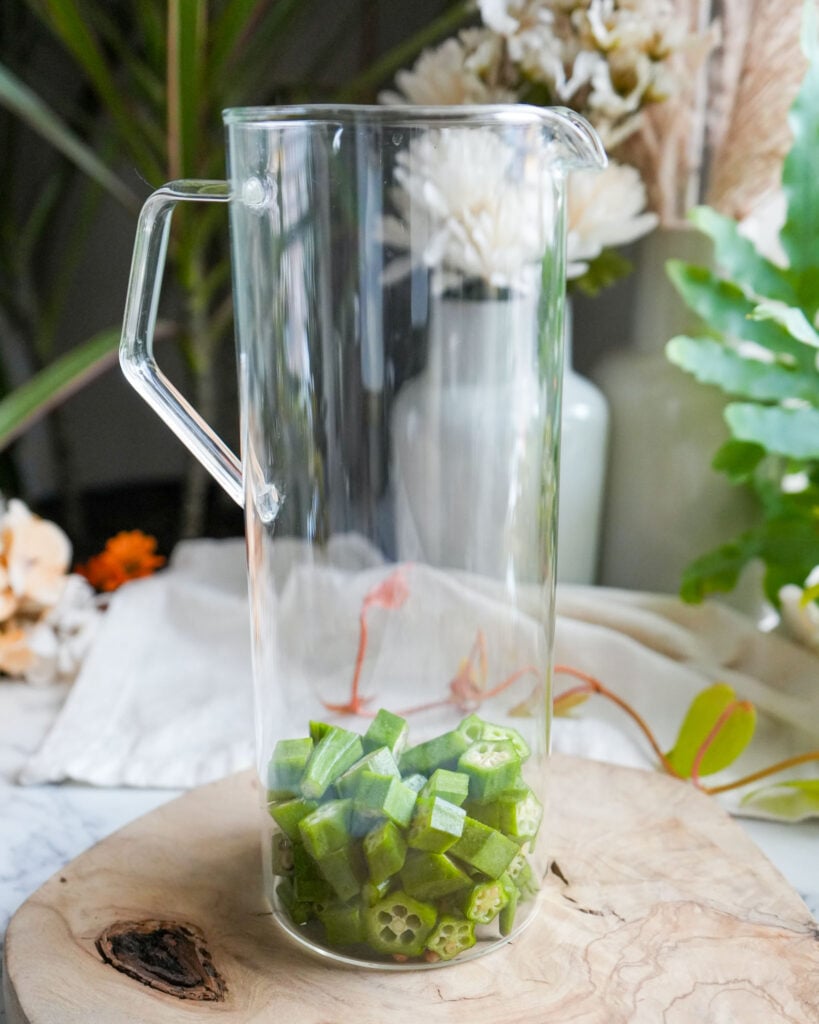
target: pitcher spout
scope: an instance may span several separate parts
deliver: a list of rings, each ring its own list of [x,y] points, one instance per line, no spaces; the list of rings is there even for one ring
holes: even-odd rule
[[[607,165],[608,159],[601,140],[597,132],[587,120],[569,108],[559,107],[538,108],[544,127],[544,131],[555,163],[566,171],[581,169],[602,169]]]

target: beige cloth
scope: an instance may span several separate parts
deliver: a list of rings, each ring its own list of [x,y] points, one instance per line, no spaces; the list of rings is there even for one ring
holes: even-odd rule
[[[244,544],[240,541],[195,541],[179,545],[169,568],[157,576],[130,584],[115,595],[90,654],[49,735],[21,772],[25,783],[70,779],[105,786],[188,787],[218,778],[253,762],[254,731]],[[738,774],[819,744],[819,658],[780,637],[759,632],[751,621],[717,603],[688,607],[673,597],[568,585],[559,589],[555,660],[593,674],[634,705],[651,724],[665,748],[670,747],[691,699],[717,679],[731,683],[739,697],[751,700],[761,712],[756,737],[735,768]],[[334,693],[349,680],[349,656],[339,659],[336,650],[356,631],[361,597],[384,570],[365,551],[339,545],[327,570],[310,575],[285,544],[277,568],[277,619],[282,651],[293,650],[292,672],[306,671],[299,662],[296,637],[307,601],[312,621],[323,623],[310,669]],[[466,652],[474,635],[472,621],[495,622],[486,646],[497,654],[498,642],[513,635],[522,649],[538,641],[529,621],[492,601],[491,589],[469,590],[475,616],[461,628],[456,615],[446,615],[448,593],[454,610],[464,598],[457,582],[419,566],[412,566],[415,607],[422,610],[427,589],[434,586],[438,626],[447,643],[422,644],[392,617],[384,616],[384,633],[367,667],[377,679],[379,650],[404,669],[408,680],[449,678],[446,659],[432,666],[430,651]],[[553,749],[622,764],[654,768],[649,746],[622,712],[600,698],[592,698],[573,718],[555,720]],[[359,594],[343,603],[339,598],[352,579]],[[573,681],[557,675],[557,692]],[[416,685],[412,702],[426,698]]]

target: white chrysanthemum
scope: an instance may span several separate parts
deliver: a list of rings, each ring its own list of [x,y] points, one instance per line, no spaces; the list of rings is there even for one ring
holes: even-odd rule
[[[779,592],[781,619],[788,633],[796,640],[819,654],[819,606],[814,600],[806,600],[803,588],[793,584],[789,584],[782,587]],[[819,582],[819,566],[808,578],[805,585],[812,586]]]
[[[459,105],[514,102],[517,98],[514,90],[504,83],[502,73],[503,50],[501,38],[488,30],[475,29],[463,31],[458,37],[449,39],[439,46],[422,53],[411,70],[397,72],[396,83],[399,92],[387,91],[380,94],[379,100],[385,104]]]
[[[602,171],[580,170],[570,174],[568,190],[567,273],[569,278],[581,276],[588,268],[588,263],[599,255],[605,248],[629,243],[648,233],[656,226],[658,218],[655,213],[645,212],[647,198],[645,186],[637,170],[631,166],[612,162]]]
[[[388,267],[388,278],[395,279],[417,264],[483,281],[493,286],[526,291],[533,286],[552,225],[551,190],[540,177],[548,172],[541,162],[524,159],[492,131],[453,128],[428,132],[414,140],[398,158],[395,178],[398,186],[392,195],[400,217],[386,219],[385,241],[411,251]]]
[[[86,580],[77,575],[68,575],[59,602],[35,623],[24,626],[25,642],[33,657],[20,674],[31,685],[48,685],[53,683],[73,681],[96,633],[101,614],[93,590]]]

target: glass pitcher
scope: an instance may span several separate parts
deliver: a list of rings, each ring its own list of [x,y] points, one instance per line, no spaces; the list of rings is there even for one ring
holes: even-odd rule
[[[565,180],[569,169],[605,163],[594,131],[571,111],[516,106],[440,108],[360,107],[248,108],[225,111],[229,181],[168,183],[147,200],[138,226],[120,357],[126,377],[245,510],[265,887],[278,924],[303,947],[337,961],[386,969],[427,968],[469,959],[514,937],[534,914],[551,847],[547,790],[565,264]],[[237,342],[242,456],[240,460],[175,390],[153,361],[152,335],[171,214],[182,199],[228,202]]]

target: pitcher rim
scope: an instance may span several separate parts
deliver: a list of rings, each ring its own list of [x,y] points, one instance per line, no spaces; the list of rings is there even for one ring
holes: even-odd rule
[[[302,122],[320,124],[341,121],[355,122],[365,120],[386,124],[396,124],[433,121],[440,122],[460,122],[482,121],[527,124],[541,124],[557,117],[562,119],[571,114],[573,119],[577,114],[561,106],[540,107],[528,104],[517,103],[441,105],[396,104],[392,105],[319,103],[315,104],[228,107],[222,111],[224,125],[279,122],[286,123]]]

